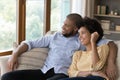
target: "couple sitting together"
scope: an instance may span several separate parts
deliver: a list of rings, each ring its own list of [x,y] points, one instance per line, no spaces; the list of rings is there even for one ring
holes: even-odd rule
[[[27,41],[23,41],[12,54],[12,55],[8,61],[8,66],[12,71],[7,73],[2,76],[1,80],[115,80],[117,75],[116,61],[117,49],[117,48],[113,41],[107,39],[103,39],[103,30],[100,23],[95,19],[89,18],[88,17],[82,18],[79,14],[73,13],[67,16],[62,27],[62,31],[54,33],[53,35],[45,36],[36,40]],[[13,70],[17,65],[18,57],[24,52],[29,50],[33,48],[39,48],[41,47],[47,47],[50,49],[48,53],[48,57],[47,57],[43,67],[41,69],[35,70]]]

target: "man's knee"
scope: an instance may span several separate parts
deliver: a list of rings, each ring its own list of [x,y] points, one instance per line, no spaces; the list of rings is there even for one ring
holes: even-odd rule
[[[1,78],[1,80],[13,80],[12,77],[11,72],[9,72],[4,74],[3,74]]]
[[[64,74],[58,74],[54,75],[54,76],[47,79],[48,80],[58,80],[64,78],[68,78],[68,76]]]

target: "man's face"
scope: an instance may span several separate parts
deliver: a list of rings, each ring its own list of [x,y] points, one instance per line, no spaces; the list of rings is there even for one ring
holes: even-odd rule
[[[79,29],[75,26],[74,22],[68,19],[67,18],[64,22],[64,25],[62,27],[62,33],[65,37],[69,37],[75,35],[78,30]]]

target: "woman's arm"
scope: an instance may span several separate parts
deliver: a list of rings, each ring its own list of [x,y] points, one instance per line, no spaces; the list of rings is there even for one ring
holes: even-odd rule
[[[98,53],[96,42],[99,36],[100,35],[96,32],[95,32],[91,34],[91,42],[92,52],[91,56],[92,60],[92,65],[95,65],[100,59]]]
[[[108,57],[109,49],[108,45],[104,45],[106,44],[99,46],[98,50],[96,44],[96,43],[98,36],[99,36],[97,32],[94,32],[91,36],[91,40],[92,52],[91,54],[92,58],[91,56],[92,60],[92,67],[93,71],[97,71],[102,69],[106,63],[106,61]]]

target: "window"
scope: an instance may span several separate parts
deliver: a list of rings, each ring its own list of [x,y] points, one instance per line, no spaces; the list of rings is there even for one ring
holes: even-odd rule
[[[56,30],[62,27],[56,27],[59,26],[63,23],[63,20],[65,17],[70,11],[70,0],[0,0],[0,35],[1,33],[0,40],[0,56],[4,55],[11,54],[11,50],[13,46],[13,42],[17,42],[18,44],[22,41],[26,39],[27,40],[35,39],[41,37],[39,36],[43,36],[43,33],[45,33],[50,30],[50,26],[52,26],[51,30]],[[61,5],[62,7],[62,8],[60,7]],[[5,50],[4,51],[4,52],[1,51]],[[50,14],[51,12],[51,16]]]
[[[50,0],[0,0],[0,31],[1,36],[0,39],[0,56],[11,54],[12,51],[11,50],[13,46],[13,42],[17,42],[18,44],[22,41],[26,39],[28,40],[33,39],[35,39],[43,35],[43,31],[45,34],[45,32],[50,30],[50,12]],[[48,25],[48,27],[45,26]],[[4,49],[4,53],[3,51]]]
[[[16,40],[16,0],[0,0],[0,52],[3,51],[12,49],[13,42],[17,41]]]
[[[44,21],[44,0],[27,0],[26,3],[26,39],[28,40],[35,39],[41,36],[43,36],[43,33],[44,29],[43,31]]]
[[[72,0],[51,0],[51,29],[52,31],[61,30],[62,25],[64,20],[66,17],[70,12],[70,1]]]

